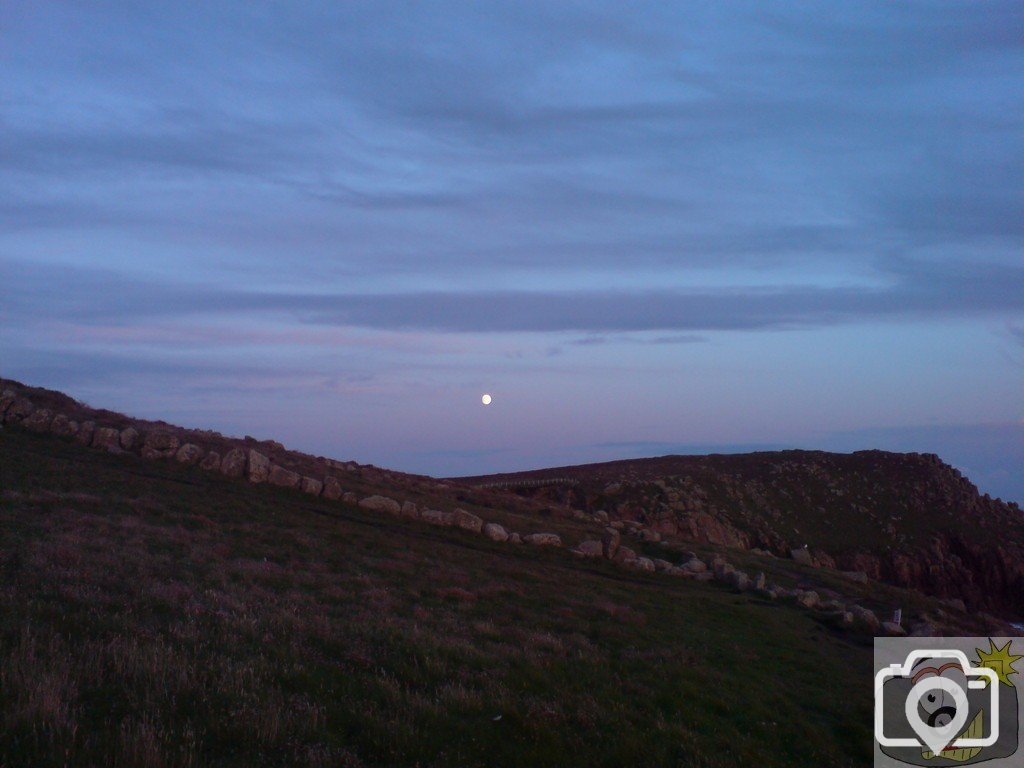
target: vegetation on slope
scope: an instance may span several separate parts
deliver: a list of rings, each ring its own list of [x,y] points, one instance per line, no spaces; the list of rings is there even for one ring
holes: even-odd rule
[[[75,444],[8,429],[0,435],[0,766],[77,765],[487,765],[860,765],[870,759],[870,646],[827,629],[803,613],[708,584],[622,571],[604,562],[573,560],[562,552],[495,545],[480,537],[376,515],[356,507],[232,481],[191,468],[90,451]]]

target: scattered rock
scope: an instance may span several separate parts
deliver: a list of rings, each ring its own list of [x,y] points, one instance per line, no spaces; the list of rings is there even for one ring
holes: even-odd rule
[[[453,522],[455,526],[475,533],[479,533],[484,523],[482,518],[463,509],[458,508],[453,511]]]
[[[287,469],[278,465],[271,465],[271,469],[268,478],[269,482],[274,485],[287,488],[295,488],[300,484],[302,477],[296,472]]]
[[[946,599],[942,601],[945,605],[955,610],[963,613],[967,611],[966,603],[962,599],[956,598],[952,598],[950,599]]]
[[[165,430],[153,430],[146,434],[144,440],[144,448],[161,454],[168,457],[175,454],[179,446],[180,442],[177,436]]]
[[[775,600],[777,597],[775,590],[765,587],[756,587],[755,585],[754,591],[756,595],[764,599],[771,600]]]
[[[723,581],[727,578],[729,574],[734,572],[735,568],[729,563],[721,559],[716,558],[713,562],[714,568],[714,573],[716,578]]]
[[[608,513],[604,510],[597,510],[593,516],[595,521],[606,525],[609,521]]]
[[[634,562],[634,566],[639,570],[649,572],[654,572],[656,568],[654,562],[650,558],[644,557],[638,557]]]
[[[324,478],[322,494],[323,498],[331,500],[335,500],[341,498],[343,492],[341,486],[337,480],[333,476],[328,476]]]
[[[614,558],[621,544],[621,534],[615,527],[607,527],[602,536],[603,555],[610,560]]]
[[[112,428],[102,427],[95,430],[92,443],[93,447],[102,448],[109,452],[116,453],[122,452],[120,445],[120,432],[116,429]]]
[[[452,513],[438,510],[428,509],[423,509],[420,515],[420,519],[431,524],[441,526],[451,526],[453,523],[453,517]]]
[[[792,559],[801,564],[809,566],[813,565],[813,560],[811,554],[807,548],[803,546],[803,548],[792,549],[790,553]]]
[[[91,445],[95,429],[95,421],[87,420],[80,425],[76,438],[77,441],[85,445]]]
[[[120,447],[126,451],[131,451],[135,446],[139,438],[139,431],[133,427],[128,427],[120,432]]]
[[[0,415],[5,414],[7,410],[14,401],[17,396],[15,391],[12,389],[5,389],[0,395]]]
[[[303,476],[300,480],[300,490],[304,493],[315,496],[319,496],[323,488],[323,482],[317,479],[307,476]]]
[[[417,519],[419,516],[419,511],[417,505],[411,501],[403,501],[401,511],[402,516]]]
[[[689,560],[685,562],[682,566],[683,569],[690,573],[701,573],[706,571],[707,567],[705,563],[695,556],[691,556]]]
[[[371,510],[385,512],[396,515],[400,514],[401,510],[401,504],[397,501],[391,498],[380,495],[372,495],[359,501],[359,506]]]
[[[261,483],[266,482],[269,477],[271,464],[269,458],[265,455],[250,448],[248,458],[248,478],[251,483]]]
[[[906,636],[907,634],[906,630],[900,625],[894,622],[887,621],[881,623],[881,629],[887,636],[902,637]]]
[[[912,637],[941,637],[944,633],[936,624],[926,621],[922,621],[913,626],[909,634]]]
[[[57,414],[51,423],[50,430],[54,434],[60,436],[74,436],[80,427],[76,421],[69,420],[67,416],[63,414]]]
[[[879,630],[881,625],[877,617],[873,611],[858,605],[853,605],[849,607],[849,611],[853,616],[853,624],[856,628],[869,634],[876,634]]]
[[[560,547],[562,543],[560,536],[554,533],[546,532],[541,533],[535,533],[526,535],[522,537],[524,542],[538,546],[547,546]]]
[[[220,454],[216,451],[210,451],[202,460],[199,465],[201,469],[209,471],[215,471],[219,469],[221,461]]]
[[[506,542],[509,538],[509,534],[504,527],[496,523],[487,523],[483,525],[482,532],[486,537],[493,541],[500,542]]]
[[[351,492],[345,492],[342,497],[342,502],[350,504],[356,504],[358,501],[358,497],[356,493],[349,491]]]
[[[522,543],[522,539],[519,533],[515,532],[510,532],[507,542],[510,544],[518,545]]]
[[[246,453],[242,449],[234,448],[227,452],[221,460],[220,469],[221,473],[228,477],[239,478],[245,474],[247,463]]]
[[[643,528],[639,530],[638,535],[641,541],[656,543],[662,541],[662,536],[658,531],[647,528]]]
[[[764,572],[759,572],[753,581],[753,588],[756,590],[766,590],[767,581]]]
[[[668,561],[661,559],[653,558],[654,565],[656,570],[660,572],[665,572],[670,570],[674,568],[673,564]]]
[[[843,571],[841,575],[853,582],[864,584],[868,582],[868,577],[866,573],[862,571]]]
[[[799,592],[796,598],[797,603],[803,607],[808,609],[812,609],[818,606],[819,602],[819,597],[818,593],[812,590]]]
[[[637,559],[637,555],[635,551],[628,547],[620,546],[612,559],[616,562],[622,564],[627,564],[631,563]]]
[[[191,443],[184,443],[175,454],[175,460],[180,463],[190,465],[197,463],[203,456],[203,449],[198,445]]]
[[[592,540],[585,540],[576,546],[572,551],[573,553],[583,557],[594,558],[600,558],[604,556],[604,547],[602,541]]]
[[[28,430],[39,433],[43,433],[49,431],[53,418],[53,413],[48,409],[42,408],[35,410],[29,415],[23,419],[22,424]]]
[[[8,407],[4,415],[6,422],[19,422],[30,416],[35,411],[35,406],[27,399],[20,397],[15,397]]]

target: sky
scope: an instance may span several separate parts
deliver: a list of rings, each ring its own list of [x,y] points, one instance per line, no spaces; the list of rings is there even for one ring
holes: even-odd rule
[[[58,3],[41,0],[0,7],[0,374],[137,416],[277,440],[297,449],[433,475],[473,474],[670,453],[794,447],[839,450],[870,448],[935,452],[961,469],[985,492],[1024,502],[1024,4],[1012,2],[691,2]]]

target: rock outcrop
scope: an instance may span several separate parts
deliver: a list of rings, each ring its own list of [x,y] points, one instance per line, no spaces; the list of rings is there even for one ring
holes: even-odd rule
[[[397,515],[401,513],[401,504],[397,501],[391,498],[380,495],[372,495],[359,501],[359,506],[371,510]]]

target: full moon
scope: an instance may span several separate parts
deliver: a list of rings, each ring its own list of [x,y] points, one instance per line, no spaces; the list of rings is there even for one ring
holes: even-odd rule
[[[481,398],[481,400],[482,404],[487,405],[491,404],[492,398],[490,394],[484,394]]]

